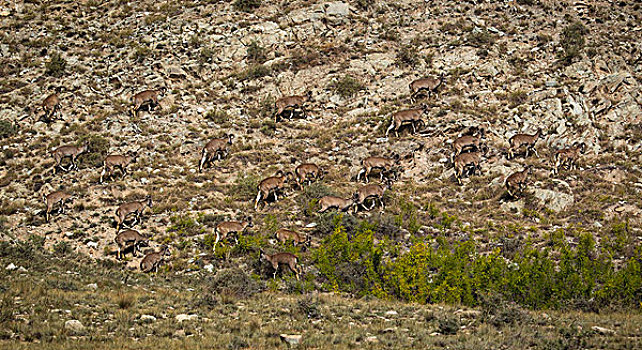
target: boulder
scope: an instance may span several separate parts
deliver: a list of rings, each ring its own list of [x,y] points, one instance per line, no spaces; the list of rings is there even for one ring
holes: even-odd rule
[[[534,196],[539,200],[541,204],[547,207],[547,208],[556,212],[560,212],[566,209],[571,206],[574,202],[574,196],[569,194],[554,191],[546,189],[534,189]]]

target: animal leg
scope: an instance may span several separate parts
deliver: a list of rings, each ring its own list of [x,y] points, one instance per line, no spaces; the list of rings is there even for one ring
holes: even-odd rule
[[[386,137],[388,137],[389,132],[393,129],[395,125],[394,122],[391,122],[391,124],[387,130],[386,131]]]
[[[258,208],[258,204],[261,198],[261,192],[259,189],[259,191],[256,198],[255,203],[255,210],[259,209]]]

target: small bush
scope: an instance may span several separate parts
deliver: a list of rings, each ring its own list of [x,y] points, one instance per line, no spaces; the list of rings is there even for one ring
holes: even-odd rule
[[[260,78],[266,76],[270,75],[272,72],[271,68],[262,64],[253,64],[243,71],[232,75],[239,80],[251,80]]]
[[[250,200],[256,195],[258,182],[259,182],[257,175],[248,175],[245,173],[241,173],[235,180],[234,185],[232,185],[228,194],[232,197],[237,200]]]
[[[136,299],[134,295],[120,291],[117,294],[116,299],[116,303],[120,309],[128,309],[135,305],[136,303]]]
[[[56,52],[52,54],[50,59],[45,65],[45,74],[55,77],[62,77],[65,71],[67,62],[64,58],[62,58],[60,54]]]
[[[266,53],[266,49],[260,45],[257,41],[252,41],[247,47],[247,60],[254,63],[262,63],[266,61],[267,57]]]
[[[330,87],[333,92],[340,95],[341,97],[346,98],[352,97],[365,87],[361,82],[349,75],[345,75],[343,78],[330,84]]]
[[[246,12],[250,12],[255,9],[259,8],[261,5],[262,0],[236,0],[233,4],[236,9],[242,11]]]
[[[484,46],[491,45],[496,41],[496,37],[484,29],[480,31],[470,33],[467,37],[467,41],[470,45],[480,47]]]
[[[238,268],[231,269],[220,271],[213,277],[209,278],[206,282],[209,293],[213,293],[229,295],[239,298],[248,298],[262,291],[265,287],[260,283],[253,279],[243,270]]]
[[[585,43],[585,35],[589,33],[589,31],[581,22],[576,22],[564,28],[561,34],[560,44],[564,51],[558,55],[561,61],[565,64],[570,64],[577,58],[579,58],[584,47]]]
[[[405,46],[397,53],[397,57],[396,59],[397,63],[401,66],[413,67],[419,63],[419,57],[415,48],[411,46]]]
[[[137,46],[136,49],[132,55],[132,58],[137,62],[142,62],[148,57],[152,54],[152,50],[150,48],[143,46]]]
[[[17,129],[15,125],[12,123],[6,120],[0,120],[0,139],[8,138],[9,137],[17,133]]]
[[[209,120],[218,124],[222,124],[228,121],[230,118],[226,111],[216,108],[215,109],[208,111],[205,116],[205,119]]]
[[[177,236],[181,237],[188,236],[193,236],[202,233],[204,229],[199,227],[194,219],[189,216],[181,216],[178,215],[170,217],[171,225],[167,228],[167,232],[174,232]]]
[[[107,155],[109,151],[110,144],[109,139],[97,134],[87,134],[79,136],[79,140],[78,145],[82,145],[83,143],[88,142],[89,144],[89,152],[84,154],[79,157],[79,166],[82,165],[86,167],[90,167],[94,168],[102,166],[103,160]]]
[[[296,310],[307,318],[310,319],[319,319],[323,317],[319,309],[320,302],[317,296],[317,298],[307,295],[306,296],[298,300]]]
[[[61,242],[57,243],[53,246],[53,250],[56,255],[60,256],[64,256],[69,255],[72,251],[72,249],[68,241],[59,241]]]
[[[445,335],[454,335],[459,331],[460,327],[460,322],[458,318],[454,316],[448,315],[443,315],[443,317],[439,318],[438,322],[438,326],[439,332]]]

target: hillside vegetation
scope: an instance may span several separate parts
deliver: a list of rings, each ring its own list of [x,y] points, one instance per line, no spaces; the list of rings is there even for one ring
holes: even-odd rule
[[[207,1],[32,1],[0,3],[0,253],[1,273],[0,338],[6,347],[93,348],[98,340],[114,348],[266,348],[293,342],[309,348],[395,347],[510,348],[635,348],[640,347],[642,295],[641,165],[642,131],[642,7],[636,2],[519,0],[515,1],[296,1],[285,3],[265,0]],[[369,156],[400,157],[396,180],[371,210],[318,212],[322,196],[349,198],[364,185],[361,162]],[[133,228],[151,240],[135,258],[130,249],[123,260],[117,259],[115,212],[121,203],[144,200],[149,194],[153,202]],[[278,196],[254,205],[260,181],[279,172],[292,172],[302,163],[317,163],[327,174],[302,188],[291,181]],[[475,135],[484,130],[480,170],[456,180],[452,143],[462,135]],[[213,138],[224,138],[234,135],[228,154],[199,170],[203,147]],[[393,112],[423,107],[422,123],[387,134]],[[300,277],[283,267],[276,274],[260,253],[290,252],[298,257]],[[540,130],[534,153],[510,156],[509,138],[519,133],[532,135]],[[136,153],[136,161],[100,182],[106,155]],[[217,243],[215,228],[221,221],[252,219],[246,231]],[[275,102],[283,96],[311,94],[304,108],[275,117]],[[575,166],[554,170],[557,151],[579,143],[586,145]],[[74,197],[63,214],[54,209],[47,223],[44,195],[61,190]],[[171,253],[152,275],[139,271],[142,258],[166,245]],[[432,93],[412,97],[409,85],[418,78],[442,76],[444,82]],[[67,157],[56,173],[55,148],[88,145],[72,170]],[[134,114],[132,96],[147,89],[162,89],[156,108],[146,105]],[[531,167],[524,190],[509,194],[504,183],[511,174]],[[309,237],[309,245],[278,242],[274,234],[283,227]],[[60,98],[60,110],[50,117],[41,104],[53,92]],[[369,183],[379,184],[379,171],[374,170]]]

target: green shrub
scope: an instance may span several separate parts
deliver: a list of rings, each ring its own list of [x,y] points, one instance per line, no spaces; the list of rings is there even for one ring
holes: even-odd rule
[[[227,194],[236,200],[250,200],[256,196],[257,188],[259,180],[256,175],[248,175],[244,172],[237,176],[234,183],[230,188],[230,192]]]
[[[589,30],[580,22],[576,22],[564,28],[561,34],[560,44],[564,51],[557,55],[564,64],[571,64],[575,59],[580,57],[585,44],[585,35],[589,33]]]
[[[458,318],[454,316],[448,315],[444,315],[443,317],[439,318],[438,322],[438,326],[439,332],[445,335],[453,335],[457,333],[460,328],[460,322]]]
[[[209,293],[225,294],[234,296],[238,298],[248,298],[257,293],[261,292],[264,288],[261,283],[250,277],[246,272],[239,268],[234,268],[220,271],[213,277],[208,278],[204,281]]]
[[[102,166],[104,158],[108,155],[110,144],[109,139],[97,134],[85,134],[79,136],[79,140],[77,144],[80,145],[84,144],[86,141],[89,145],[89,152],[80,156],[79,159],[79,166],[82,165],[85,167],[90,167],[94,168]]]
[[[497,326],[528,321],[528,315],[519,312],[518,305],[536,309],[549,308],[572,308],[596,312],[603,307],[639,307],[642,296],[642,248],[638,248],[619,270],[612,264],[610,254],[598,254],[592,234],[580,234],[578,246],[573,248],[562,239],[556,255],[552,255],[548,249],[539,249],[527,244],[514,252],[512,260],[507,260],[499,248],[483,254],[479,253],[473,241],[448,243],[445,239],[438,237],[436,248],[431,243],[417,242],[403,249],[385,242],[374,245],[372,226],[362,222],[350,239],[339,218],[333,231],[313,253],[313,261],[328,288],[363,295],[372,295],[384,298],[396,298],[410,302],[463,304],[473,306],[496,303],[492,298],[499,298],[503,304],[485,311]],[[381,257],[385,254],[389,256],[383,263]]]
[[[417,53],[416,48],[412,46],[403,46],[397,54],[396,60],[399,65],[403,67],[412,67],[416,66],[419,62],[419,57]]]
[[[9,121],[7,120],[0,120],[0,139],[8,138],[8,137],[12,136],[17,133],[17,129],[15,125]]]
[[[253,64],[247,67],[244,71],[234,74],[234,76],[239,80],[251,80],[260,78],[266,76],[270,75],[272,72],[271,68],[265,65],[261,64]]]
[[[171,232],[176,234],[179,237],[193,236],[204,232],[204,228],[199,226],[195,219],[187,215],[175,215],[175,216],[170,217],[171,226],[167,227],[167,232]]]
[[[45,64],[45,74],[55,77],[62,77],[65,71],[67,62],[59,53],[55,52],[51,56],[50,60]]]
[[[346,98],[352,97],[365,87],[363,84],[351,76],[346,74],[343,78],[330,84],[330,89],[335,93],[340,95],[341,97]]]
[[[60,241],[53,246],[53,250],[55,254],[56,255],[61,256],[65,256],[71,253],[72,249],[68,241]]]
[[[261,5],[262,0],[236,0],[233,4],[236,9],[242,11],[246,12],[250,12],[255,9],[259,8]]]
[[[147,57],[151,56],[152,52],[153,51],[149,48],[145,46],[137,46],[136,49],[132,55],[132,58],[137,62],[143,62]]]
[[[485,29],[484,30],[472,32],[465,38],[470,45],[478,47],[485,47],[494,44],[496,40],[496,37],[490,33]]]
[[[352,239],[348,239],[348,234],[341,225],[337,224],[332,234],[324,239],[323,244],[313,252],[313,258],[321,275],[324,277],[327,287],[336,290],[342,290],[361,295],[372,295],[384,297],[382,286],[383,281],[379,273],[383,249],[379,246],[374,246],[373,233],[370,229],[358,229]]]
[[[247,47],[247,60],[254,63],[261,63],[265,62],[267,58],[266,49],[260,45],[257,41],[253,40]]]

